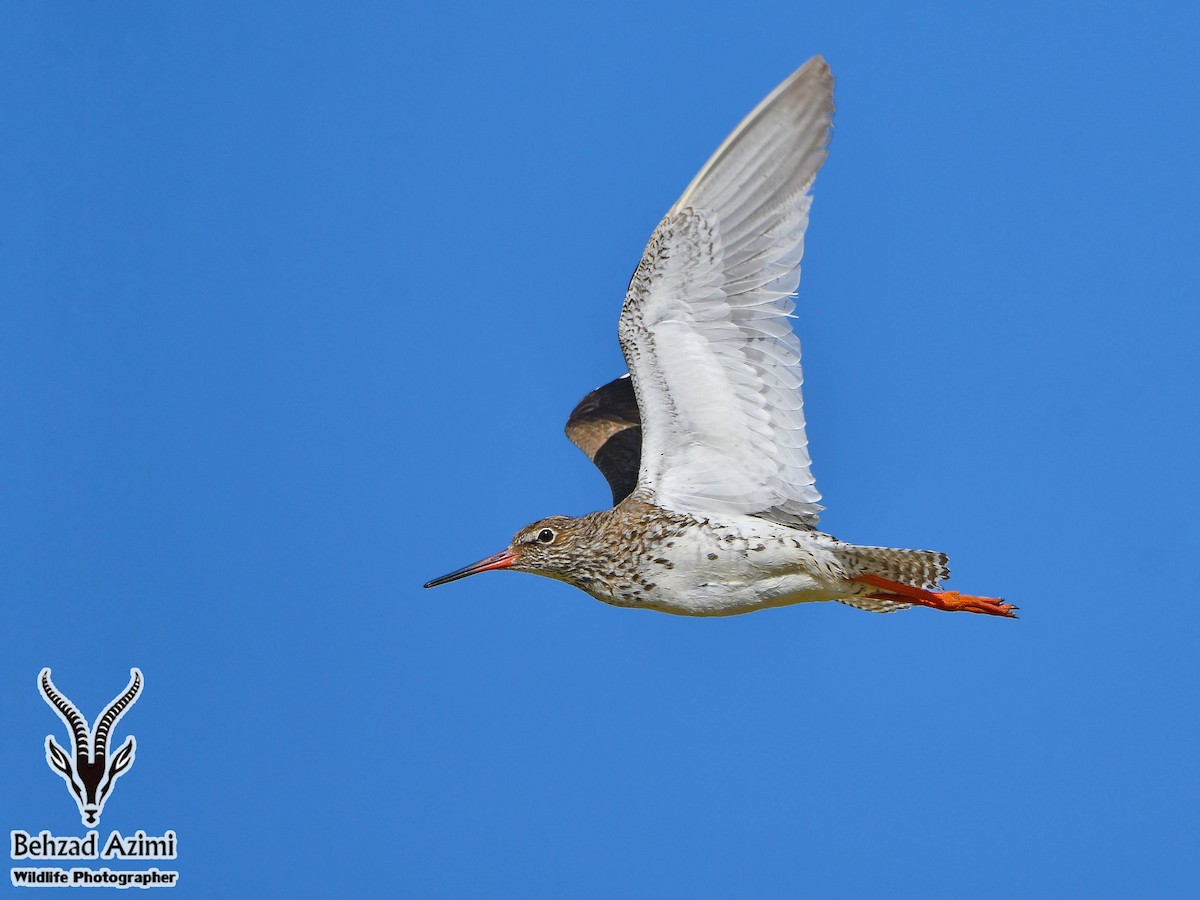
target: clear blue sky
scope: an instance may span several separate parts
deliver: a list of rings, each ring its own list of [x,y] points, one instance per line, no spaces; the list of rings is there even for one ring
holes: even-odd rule
[[[43,665],[90,717],[141,667],[146,690],[116,731],[138,737],[138,758],[109,801],[101,827],[179,833],[179,896],[1194,896],[1197,811],[1197,475],[1198,14],[1191,3],[783,3],[738,9],[682,3],[512,4],[7,3],[0,17],[0,579],[5,629],[0,662],[0,828],[80,833],[75,805],[42,758],[45,735],[67,736],[34,687]],[[955,588],[1018,602],[1019,622],[918,610],[886,617],[825,604],[701,621],[609,608],[564,585],[523,575],[491,574],[426,593],[423,581],[501,549],[515,528],[549,513],[581,514],[606,503],[605,483],[560,432],[580,395],[623,371],[614,329],[626,281],[652,228],[728,130],[776,83],[815,52],[826,55],[839,82],[832,156],[818,180],[799,300],[810,435],[827,530],[849,541],[946,550]]]

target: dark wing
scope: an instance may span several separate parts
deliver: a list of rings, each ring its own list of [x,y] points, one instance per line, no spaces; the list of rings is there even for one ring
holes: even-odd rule
[[[585,395],[572,412],[565,427],[566,436],[587,455],[602,473],[611,486],[614,507],[636,488],[640,464],[642,434],[641,419],[631,379],[625,375]]]

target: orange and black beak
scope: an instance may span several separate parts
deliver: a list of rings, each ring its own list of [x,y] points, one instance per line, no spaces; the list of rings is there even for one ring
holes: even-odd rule
[[[497,554],[433,580],[425,584],[423,588],[430,588],[461,579],[484,571],[507,568],[513,565],[516,560],[516,555],[508,549]]]

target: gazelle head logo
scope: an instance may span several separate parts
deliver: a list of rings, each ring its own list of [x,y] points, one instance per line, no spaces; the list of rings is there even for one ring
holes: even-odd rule
[[[39,675],[38,684],[41,694],[68,727],[71,735],[71,755],[67,753],[49,734],[46,739],[47,764],[65,779],[78,805],[83,825],[95,826],[117,778],[132,766],[136,747],[135,739],[130,735],[113,755],[108,752],[108,740],[113,727],[138,697],[143,683],[142,673],[136,668],[131,669],[131,679],[125,691],[105,707],[89,730],[86,720],[73,703],[58,691],[50,679],[51,670],[45,667]]]

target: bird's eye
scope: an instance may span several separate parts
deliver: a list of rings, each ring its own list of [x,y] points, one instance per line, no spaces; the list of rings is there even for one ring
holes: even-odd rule
[[[545,527],[537,534],[537,540],[542,543],[547,544],[552,543],[556,536],[554,531]]]

